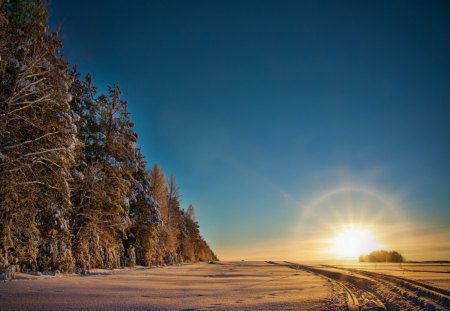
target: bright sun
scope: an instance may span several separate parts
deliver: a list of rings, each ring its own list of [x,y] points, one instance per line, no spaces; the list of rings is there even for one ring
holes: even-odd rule
[[[335,255],[340,258],[358,258],[362,254],[369,253],[380,248],[379,244],[375,240],[369,230],[359,226],[348,226],[338,233],[338,235],[331,241],[331,252]]]

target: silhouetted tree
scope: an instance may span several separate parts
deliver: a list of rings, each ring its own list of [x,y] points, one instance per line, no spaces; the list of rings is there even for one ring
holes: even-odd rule
[[[378,251],[374,251],[367,255],[362,255],[359,257],[359,261],[362,262],[403,262],[404,260],[403,256],[399,253],[396,251],[390,251],[380,250]]]

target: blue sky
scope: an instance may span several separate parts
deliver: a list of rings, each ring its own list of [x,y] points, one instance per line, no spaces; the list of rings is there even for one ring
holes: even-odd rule
[[[127,100],[143,152],[149,164],[160,163],[168,175],[174,173],[181,190],[183,204],[193,203],[196,207],[202,233],[220,257],[227,259],[243,257],[256,258],[285,253],[292,256],[309,256],[308,249],[317,250],[317,239],[324,241],[333,234],[333,224],[353,223],[358,215],[364,224],[371,223],[379,234],[387,225],[402,229],[403,236],[421,236],[424,249],[414,248],[404,239],[379,236],[386,246],[396,247],[414,259],[429,259],[422,254],[450,259],[450,179],[450,2],[446,1],[122,1],[51,1],[50,20],[52,27],[60,26],[65,56],[84,73],[91,72],[97,85],[101,88],[119,81]],[[328,193],[334,194],[319,204],[311,204]],[[392,209],[400,216],[392,217]]]

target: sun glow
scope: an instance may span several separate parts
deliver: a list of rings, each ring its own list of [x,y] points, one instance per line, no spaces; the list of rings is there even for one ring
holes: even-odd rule
[[[348,226],[343,228],[331,242],[331,247],[330,251],[336,256],[340,258],[344,258],[351,259],[358,258],[362,254],[369,253],[380,248],[380,246],[375,240],[373,236],[369,230],[361,226]]]

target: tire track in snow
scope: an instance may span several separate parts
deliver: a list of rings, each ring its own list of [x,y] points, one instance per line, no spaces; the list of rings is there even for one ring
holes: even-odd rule
[[[346,295],[347,310],[353,311],[354,310],[392,310],[389,306],[384,304],[378,295],[373,289],[373,283],[365,278],[361,278],[338,272],[321,269],[310,266],[289,262],[285,262],[287,266],[293,269],[301,270],[324,277],[343,289]]]
[[[406,300],[418,307],[427,310],[450,310],[450,292],[446,290],[429,285],[418,281],[390,275],[374,272],[364,270],[347,268],[327,265],[324,265],[325,268],[337,269],[360,275],[371,279],[378,283],[378,291],[381,292],[390,305],[404,307],[404,303]],[[403,304],[398,298],[398,295],[403,300]]]

